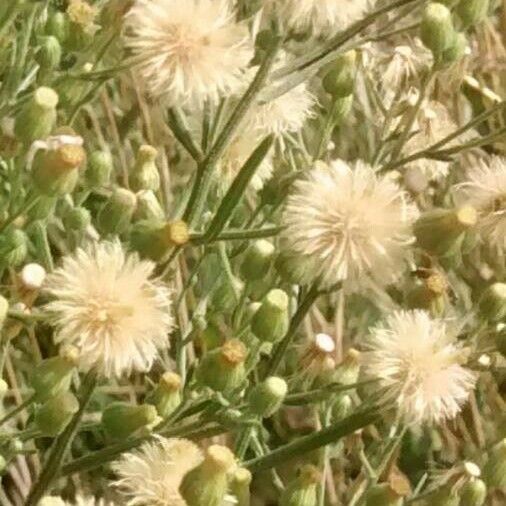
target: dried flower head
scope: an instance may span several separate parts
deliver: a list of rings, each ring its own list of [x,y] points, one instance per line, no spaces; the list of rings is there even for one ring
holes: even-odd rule
[[[293,190],[287,201],[282,221],[285,228],[282,234],[282,246],[286,255],[293,260],[298,276],[303,283],[318,278],[327,286],[343,281],[348,289],[354,289],[371,279],[383,285],[395,280],[403,272],[403,261],[408,258],[412,241],[411,226],[417,214],[415,207],[407,201],[405,193],[389,178],[378,176],[371,167],[360,161],[351,166],[340,159],[329,165],[319,163],[302,179],[295,183]]]
[[[185,506],[186,504],[179,492],[179,488],[185,475],[200,464],[203,458],[201,451],[194,443],[183,439],[167,439],[158,436],[153,442],[145,443],[139,450],[126,454],[112,466],[119,479],[114,483],[128,499],[128,506],[146,505],[155,506]]]
[[[169,346],[168,335],[174,325],[171,313],[171,294],[167,287],[159,281],[151,278],[154,267],[152,263],[139,260],[136,255],[127,255],[119,242],[100,242],[92,245],[86,249],[78,249],[76,253],[63,259],[63,265],[47,277],[46,291],[55,299],[45,307],[53,316],[53,321],[56,328],[56,341],[77,346],[80,352],[79,366],[85,370],[95,368],[106,377],[119,376],[125,373],[149,370],[160,349]]]
[[[201,104],[205,99],[216,101],[221,95],[235,93],[243,84],[247,67],[253,55],[253,47],[246,27],[235,23],[234,19],[233,4],[230,0],[187,0],[183,2],[179,0],[137,0],[126,18],[126,44],[133,54],[136,65],[149,90],[153,96],[166,99],[170,103],[183,103],[188,101]]]
[[[506,158],[494,156],[487,160],[478,160],[472,170],[468,171],[468,181],[458,186],[458,197],[466,200],[479,211],[480,217],[477,226],[482,238],[492,246],[502,251],[506,251]]]
[[[268,11],[272,9],[276,9],[276,13],[288,28],[298,31],[304,31],[310,28],[315,35],[331,33],[344,28],[356,21],[362,18],[367,11],[375,2],[375,0],[265,0],[265,5]]]
[[[467,399],[475,384],[475,378],[472,372],[461,365],[464,358],[463,350],[455,343],[446,323],[442,320],[432,319],[426,311],[397,311],[387,318],[385,325],[372,329],[367,344],[367,351],[363,355],[363,370],[367,378],[377,380],[377,387],[382,394],[384,402],[395,402],[401,415],[406,421],[414,423],[439,423],[456,416]]]

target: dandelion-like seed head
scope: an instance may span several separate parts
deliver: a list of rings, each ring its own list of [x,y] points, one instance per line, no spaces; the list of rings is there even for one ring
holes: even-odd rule
[[[202,104],[205,99],[216,101],[224,94],[234,94],[243,84],[247,67],[253,55],[253,47],[247,28],[234,22],[233,3],[229,0],[136,0],[126,19],[126,45],[131,50],[138,70],[152,95],[177,104],[188,102]]]
[[[377,387],[382,394],[385,402],[395,402],[400,414],[405,421],[412,423],[440,423],[457,415],[468,398],[475,384],[475,378],[472,372],[461,365],[464,353],[454,341],[444,321],[432,319],[426,311],[400,311],[392,314],[387,320],[385,325],[372,329],[367,344],[367,351],[363,355],[363,370],[367,378],[377,380]]]
[[[493,247],[501,251],[506,251],[506,157],[493,156],[488,161],[479,160],[476,166],[468,172],[468,181],[458,186],[457,190],[459,198],[466,200],[479,211],[480,215],[477,225],[480,236]]]
[[[416,208],[408,202],[405,194],[390,178],[378,176],[371,167],[360,161],[351,166],[343,161],[339,160],[329,165],[319,163],[302,179],[295,183],[294,188],[287,201],[282,222],[285,227],[281,244],[285,254],[296,264],[297,275],[301,282],[308,282],[319,277],[323,285],[330,286],[342,281],[348,289],[355,289],[370,280],[385,285],[397,278],[402,272],[403,261],[409,258],[412,239],[411,226],[417,215]]]
[[[152,278],[154,263],[139,260],[138,256],[126,254],[118,241],[96,243],[85,249],[78,249],[75,254],[64,258],[62,266],[47,277],[46,290],[53,299],[46,307],[52,316],[56,331],[55,341],[65,344],[72,344],[78,348],[80,354],[79,365],[84,370],[95,369],[106,377],[117,376],[134,371],[148,371],[161,349],[169,346],[168,336],[173,326],[173,318],[171,314],[171,292],[162,282]]]
[[[194,443],[183,439],[167,439],[159,437],[153,442],[145,443],[139,450],[126,454],[112,466],[119,479],[114,483],[118,488],[128,499],[128,506],[146,505],[155,506],[186,506],[186,503],[179,493],[179,488],[185,475],[200,464],[203,459],[202,453]]]

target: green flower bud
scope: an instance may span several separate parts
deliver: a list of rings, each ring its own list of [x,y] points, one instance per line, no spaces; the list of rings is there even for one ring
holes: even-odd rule
[[[154,147],[147,145],[142,145],[137,154],[137,159],[130,176],[130,186],[135,191],[148,190],[157,191],[160,185],[160,176],[155,161],[157,155],[157,151]]]
[[[421,24],[421,38],[426,47],[430,49],[437,58],[446,50],[451,47],[455,40],[456,34],[453,24],[451,12],[448,8],[440,3],[433,2],[428,4],[424,12]]]
[[[281,497],[280,506],[317,506],[318,486],[321,481],[321,474],[315,466],[310,465],[306,465],[301,468],[299,476],[286,488]]]
[[[275,249],[272,243],[264,239],[260,239],[252,243],[246,252],[244,259],[241,265],[241,277],[248,281],[253,281],[261,279],[268,273],[274,254]]]
[[[69,392],[61,392],[47,401],[36,411],[34,419],[35,425],[41,432],[44,437],[55,437],[61,434],[79,408],[79,404],[75,396]]]
[[[155,407],[149,404],[133,405],[126,402],[118,402],[110,403],[104,410],[102,416],[102,424],[106,433],[113,439],[123,439],[128,437],[141,429],[146,429],[150,430],[160,422],[160,418]]]
[[[502,489],[506,488],[506,438],[505,438],[493,447],[489,454],[488,459],[483,471],[483,476],[489,488],[498,488]]]
[[[219,348],[210,351],[204,355],[198,367],[197,374],[197,378],[201,384],[218,392],[228,392],[237,388],[242,384],[245,378],[245,361],[247,357],[247,350],[244,344],[240,340],[233,339],[226,342]]]
[[[453,253],[464,233],[476,224],[477,220],[477,212],[472,206],[464,206],[455,210],[436,210],[425,213],[418,219],[414,226],[414,232],[418,245],[430,253],[440,256],[444,256]]]
[[[464,485],[460,491],[460,502],[459,506],[482,506],[485,502],[487,495],[487,487],[484,481],[478,478],[473,478]]]
[[[506,318],[506,283],[494,283],[485,290],[479,302],[479,311],[482,318],[489,322],[498,323]]]
[[[233,474],[230,479],[230,491],[236,502],[237,506],[250,506],[251,499],[250,494],[250,486],[252,479],[252,475],[247,469],[243,468],[238,468]]]
[[[109,184],[114,168],[113,158],[110,152],[100,150],[98,151],[94,151],[90,156],[88,160],[87,169],[85,173],[86,180],[88,185],[94,188],[98,188],[103,187]]]
[[[43,39],[40,49],[36,56],[36,60],[37,62],[43,70],[50,70],[55,69],[59,67],[62,55],[61,45],[57,38],[53,36],[48,36]]]
[[[490,4],[490,0],[461,0],[456,9],[458,15],[463,24],[466,28],[480,23],[486,19],[488,15]]]
[[[200,465],[188,473],[184,478],[180,487],[180,494],[189,506],[222,506],[228,487],[228,480],[227,475],[236,462],[233,454],[228,448],[218,445],[212,445],[207,449],[204,460]]]
[[[97,218],[97,223],[99,231],[104,235],[111,234],[120,234],[124,232],[129,228],[136,206],[136,198],[135,194],[128,190],[123,188],[117,188],[99,212]]]
[[[457,33],[454,41],[452,45],[442,53],[442,57],[441,58],[444,63],[449,64],[456,62],[460,60],[465,56],[468,45],[468,43],[466,35],[462,33]]]
[[[60,393],[68,391],[70,387],[73,372],[78,359],[78,350],[73,347],[69,347],[63,351],[61,356],[54,357],[44,360],[36,366],[31,378],[31,387],[34,389],[37,402],[44,402],[48,399]]]
[[[4,324],[8,314],[9,307],[9,303],[7,299],[1,295],[0,296],[0,329],[2,328]]]
[[[137,194],[137,208],[134,216],[137,221],[144,220],[163,221],[165,216],[163,209],[154,192],[150,190],[142,191]]]
[[[73,191],[79,178],[79,169],[86,158],[86,153],[83,147],[77,143],[63,143],[54,149],[50,149],[46,151],[39,151],[36,155],[33,162],[32,173],[34,181],[39,191],[46,195],[64,195]]]
[[[43,139],[49,136],[56,122],[56,109],[58,102],[58,96],[55,91],[50,88],[44,87],[39,87],[34,93],[30,101],[24,107],[16,117],[15,126],[15,134],[22,142],[29,145],[34,141],[38,139]]]
[[[367,492],[365,500],[365,506],[401,506],[404,500],[391,488],[390,484],[386,483],[382,483],[371,487]]]
[[[356,71],[356,62],[357,56],[356,51],[352,50],[340,56],[333,62],[331,67],[323,78],[322,85],[326,92],[336,99],[346,97],[353,94],[355,85]]]
[[[0,236],[0,259],[1,265],[6,266],[15,267],[24,262],[28,252],[28,238],[22,230],[11,228]]]
[[[181,378],[178,374],[171,372],[165,372],[162,376],[157,386],[151,395],[147,398],[146,402],[153,404],[156,408],[158,413],[162,418],[166,418],[174,412],[181,403],[181,388],[182,382]]]
[[[249,398],[249,407],[252,413],[264,418],[272,416],[281,406],[286,396],[288,389],[286,381],[278,377],[270,377],[253,388],[250,393]]]
[[[289,326],[289,300],[287,295],[284,291],[277,289],[273,289],[265,296],[260,307],[253,317],[251,323],[251,329],[254,335],[261,341],[275,342],[281,339],[287,333]]]
[[[68,37],[69,31],[69,24],[67,16],[63,13],[58,11],[50,14],[47,20],[45,31],[47,35],[54,36],[62,45]]]
[[[334,377],[335,381],[345,385],[349,385],[357,383],[360,370],[360,352],[354,348],[350,348],[346,354],[343,361],[339,364],[335,372]]]
[[[63,216],[62,220],[64,225],[66,229],[76,231],[85,231],[91,223],[91,214],[86,208],[82,207],[77,207],[70,210]]]

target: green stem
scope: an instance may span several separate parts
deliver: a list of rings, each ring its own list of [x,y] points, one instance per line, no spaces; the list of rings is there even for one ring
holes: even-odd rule
[[[179,109],[175,107],[171,107],[168,111],[168,124],[175,137],[190,155],[197,163],[201,162],[203,157],[202,152],[198,146],[194,141],[185,123],[185,121]]]
[[[205,240],[205,233],[191,233],[191,241],[192,245],[199,245],[205,243],[210,243],[220,241],[243,240],[264,238],[276,236],[283,230],[283,227],[266,227],[254,229],[232,229],[221,232],[218,236],[211,240]]]
[[[49,489],[60,470],[64,459],[70,448],[72,442],[76,434],[83,415],[96,386],[97,380],[95,372],[92,371],[87,374],[83,381],[80,391],[80,405],[79,409],[61,435],[54,442],[47,460],[37,480],[32,487],[24,506],[36,506]]]
[[[332,425],[314,433],[295,440],[283,446],[278,448],[265,456],[259,457],[245,463],[244,466],[254,472],[269,469],[296,457],[303,455],[337,441],[341,438],[371,424],[376,422],[381,418],[377,406],[364,411],[356,413]]]

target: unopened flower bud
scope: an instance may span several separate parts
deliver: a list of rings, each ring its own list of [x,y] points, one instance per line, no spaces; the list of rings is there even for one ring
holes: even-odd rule
[[[207,449],[204,460],[200,465],[188,473],[184,478],[180,487],[180,494],[189,506],[221,506],[227,493],[228,485],[228,474],[235,464],[235,458],[232,452],[226,447],[218,445],[212,445]]]
[[[430,49],[437,58],[454,43],[456,33],[453,24],[451,12],[448,8],[440,3],[432,2],[427,5],[424,12],[421,24],[421,38],[426,47]]]
[[[39,51],[36,56],[36,60],[43,71],[56,69],[60,64],[61,59],[62,55],[62,51],[60,43],[58,39],[54,36],[51,35],[44,38],[41,44]]]
[[[110,234],[120,234],[126,231],[130,225],[136,206],[136,198],[135,194],[128,190],[123,188],[117,188],[99,212],[97,219],[97,224],[100,232],[105,235]]]
[[[69,31],[68,19],[64,13],[59,11],[51,13],[48,17],[45,28],[46,35],[54,36],[62,44],[67,40]]]
[[[130,176],[130,186],[135,191],[148,190],[157,191],[160,185],[160,176],[155,161],[157,154],[157,150],[153,147],[149,145],[144,145],[139,148],[136,161]]]
[[[280,502],[280,506],[317,506],[318,486],[321,481],[321,473],[314,465],[304,465],[301,469],[298,477],[291,483],[287,487],[282,494]]]
[[[121,402],[117,401],[110,404],[105,408],[102,417],[102,424],[107,434],[114,439],[123,439],[128,437],[141,429],[152,429],[160,420],[155,407],[149,404],[133,405],[126,402]]]
[[[351,50],[337,58],[322,80],[323,89],[334,98],[340,98],[347,97],[353,93],[355,85],[356,69],[356,60],[357,56],[356,51]]]
[[[230,490],[233,497],[236,502],[237,506],[250,506],[251,499],[250,494],[250,486],[252,479],[251,472],[244,468],[239,468],[235,470],[230,479]]]
[[[0,261],[1,265],[6,266],[15,267],[21,264],[26,258],[28,251],[28,238],[25,232],[21,230],[12,228],[4,232],[0,237]]]
[[[274,256],[275,249],[272,243],[264,239],[260,239],[252,243],[246,252],[244,259],[241,265],[241,277],[248,281],[253,281],[261,279],[267,274]]]
[[[443,52],[441,58],[444,63],[449,64],[456,62],[460,60],[465,56],[468,45],[467,37],[462,33],[457,33],[455,37],[454,41],[450,47]]]
[[[31,263],[24,266],[20,274],[20,280],[24,288],[31,290],[37,290],[41,288],[45,280],[46,276],[46,272],[44,268],[40,265],[36,263]]]
[[[181,388],[182,382],[181,378],[178,374],[171,372],[165,372],[162,376],[152,395],[147,398],[147,402],[155,406],[159,415],[163,418],[166,418],[174,412],[181,403]]]
[[[478,218],[476,210],[472,207],[467,205],[455,210],[436,210],[423,214],[417,221],[414,226],[414,233],[420,247],[433,254],[443,256],[452,253],[465,232],[476,224]]]
[[[489,488],[495,488],[506,489],[506,439],[503,439],[493,447],[488,456],[488,459],[483,470],[483,476]]]
[[[336,370],[334,377],[335,381],[342,384],[347,385],[355,384],[357,382],[360,369],[360,352],[354,348],[350,348],[346,354],[343,361],[339,364]]]
[[[36,366],[31,379],[31,386],[34,390],[35,395],[38,402],[42,402],[60,393],[68,390],[70,386],[74,369],[78,359],[78,352],[76,348],[72,347],[68,347],[61,355],[44,360]]]
[[[79,408],[79,404],[75,396],[69,392],[62,392],[49,399],[36,411],[34,420],[37,428],[45,437],[55,437],[61,434]]]
[[[58,96],[55,91],[47,87],[41,87],[36,89],[31,100],[27,103],[17,116],[15,124],[15,135],[24,143],[29,145],[34,141],[38,139],[43,139],[49,136],[56,122],[56,109],[58,102]]]
[[[273,289],[265,296],[258,311],[254,314],[251,323],[251,329],[254,335],[262,342],[266,341],[273,343],[278,341],[285,335],[288,330],[289,324],[289,300],[288,296],[284,291],[277,289]]]
[[[241,385],[245,378],[245,361],[247,357],[247,350],[244,344],[240,340],[233,339],[225,342],[220,348],[212,350],[205,354],[200,363],[197,372],[197,376],[201,384],[219,392],[228,392],[237,388]]]
[[[251,412],[261,417],[266,418],[272,416],[281,406],[286,396],[288,389],[286,381],[278,377],[270,377],[265,380],[254,387],[251,391],[249,398],[249,405]]]
[[[111,153],[105,150],[93,151],[89,157],[85,174],[86,180],[89,186],[96,188],[107,186],[109,184],[114,167],[113,159]]]
[[[188,243],[190,236],[189,229],[187,223],[182,220],[176,220],[166,224],[165,232],[171,244],[178,246],[182,246]]]
[[[82,207],[77,207],[70,210],[61,218],[66,229],[79,232],[85,231],[91,223],[91,213],[86,208]]]
[[[486,320],[490,322],[498,323],[506,318],[506,283],[494,283],[485,290],[479,302],[479,311],[481,316]]]
[[[365,499],[365,506],[400,506],[403,502],[402,497],[398,495],[396,491],[394,491],[388,483],[384,483],[372,486],[367,492]]]
[[[460,502],[459,506],[482,506],[485,502],[487,495],[487,487],[484,481],[478,478],[472,478],[464,485],[460,491]]]
[[[478,24],[485,20],[488,14],[490,4],[490,0],[461,0],[457,6],[456,11],[465,28]]]
[[[135,213],[135,219],[139,221],[142,220],[148,220],[163,221],[165,214],[154,192],[150,190],[142,191],[137,194],[137,207]]]

